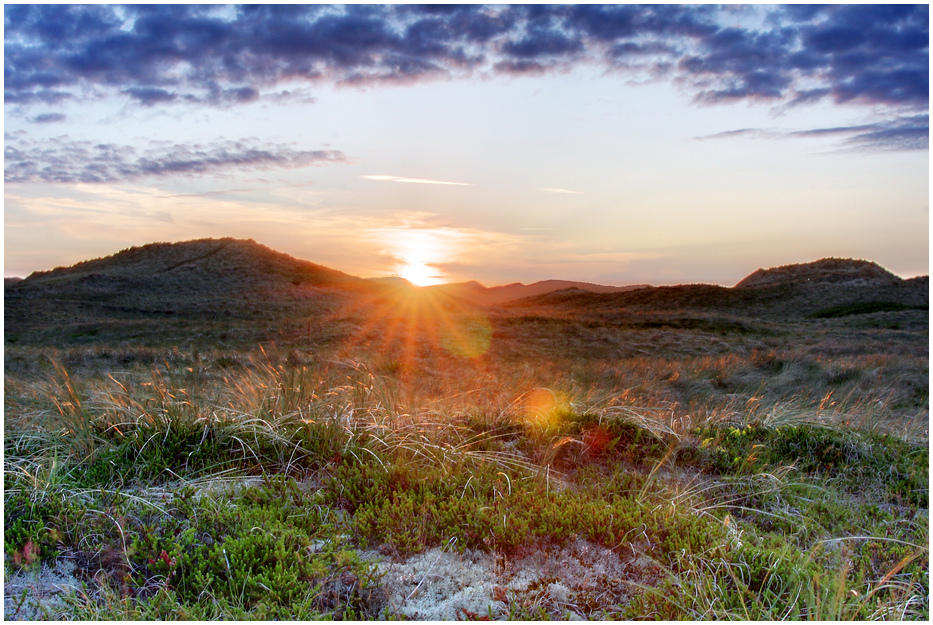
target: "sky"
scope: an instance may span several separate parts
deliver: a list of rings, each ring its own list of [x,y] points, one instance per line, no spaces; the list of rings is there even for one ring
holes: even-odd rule
[[[548,279],[578,280],[610,285],[711,283],[731,286],[756,269],[833,257],[870,259],[904,278],[929,274],[929,9],[927,5],[730,6],[628,5],[453,6],[211,5],[4,5],[4,275],[23,276],[153,242],[216,237],[250,238],[281,252],[362,277],[403,276],[419,284],[476,280],[488,286]]]

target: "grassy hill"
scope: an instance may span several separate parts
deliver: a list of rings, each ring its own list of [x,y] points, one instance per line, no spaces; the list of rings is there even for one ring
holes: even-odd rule
[[[736,288],[750,288],[808,282],[816,282],[824,284],[855,284],[868,286],[897,283],[902,280],[874,262],[851,259],[828,258],[809,263],[788,265],[769,269],[758,269],[737,284]]]
[[[5,285],[5,312],[6,339],[49,341],[101,337],[156,341],[177,340],[206,332],[214,334],[244,333],[244,340],[253,341],[281,321],[290,317],[318,318],[329,313],[353,295],[376,293],[379,288],[365,280],[275,251],[252,240],[224,239],[199,239],[181,243],[156,243],[128,249],[113,255],[31,275],[21,281]]]
[[[155,243],[127,249],[113,255],[47,271],[34,273],[13,285],[14,293],[29,291],[49,296],[98,298],[119,297],[139,302],[162,301],[172,304],[203,307],[209,302],[225,299],[232,304],[245,297],[280,297],[295,294],[295,290],[309,287],[345,289],[350,290],[363,288],[366,283],[359,278],[275,251],[254,241],[225,238],[196,240],[180,243]]]

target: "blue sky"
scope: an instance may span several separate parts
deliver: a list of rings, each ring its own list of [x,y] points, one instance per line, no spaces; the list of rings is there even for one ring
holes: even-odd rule
[[[614,284],[734,283],[756,269],[832,256],[870,259],[905,277],[929,273],[929,18],[927,5],[684,7],[675,5],[515,6],[196,6],[6,5],[5,13],[5,275],[25,275],[150,242],[226,236],[249,238],[295,256],[365,277],[401,274],[421,283],[477,279],[487,285],[555,278]]]

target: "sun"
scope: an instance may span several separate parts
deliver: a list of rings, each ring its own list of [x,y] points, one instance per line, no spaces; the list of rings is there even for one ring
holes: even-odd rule
[[[399,269],[399,276],[419,287],[436,285],[443,282],[442,276],[438,275],[438,270],[425,263],[416,261],[410,261]]]
[[[385,231],[381,233],[393,262],[392,270],[397,275],[420,287],[436,285],[446,282],[448,277],[440,267],[453,259],[459,247],[458,237],[444,229],[438,228],[398,228]]]

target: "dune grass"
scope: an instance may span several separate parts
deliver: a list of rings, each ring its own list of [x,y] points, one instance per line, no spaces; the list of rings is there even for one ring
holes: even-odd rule
[[[489,598],[498,618],[565,618],[751,619],[928,619],[928,400],[925,355],[880,348],[868,354],[829,342],[785,349],[749,345],[720,355],[654,354],[612,359],[582,358],[568,342],[566,357],[517,360],[509,355],[519,346],[494,331],[494,353],[472,358],[454,355],[391,359],[384,345],[374,355],[263,349],[255,351],[91,347],[54,351],[6,348],[4,461],[6,569],[29,572],[58,561],[72,562],[81,585],[45,616],[90,619],[392,618],[403,616],[385,593],[374,557],[404,558],[433,548],[494,554],[501,563],[582,541],[610,550],[628,563],[624,578],[605,579],[601,595],[576,589],[557,603],[543,590]],[[26,615],[26,595],[8,600],[9,616]]]

